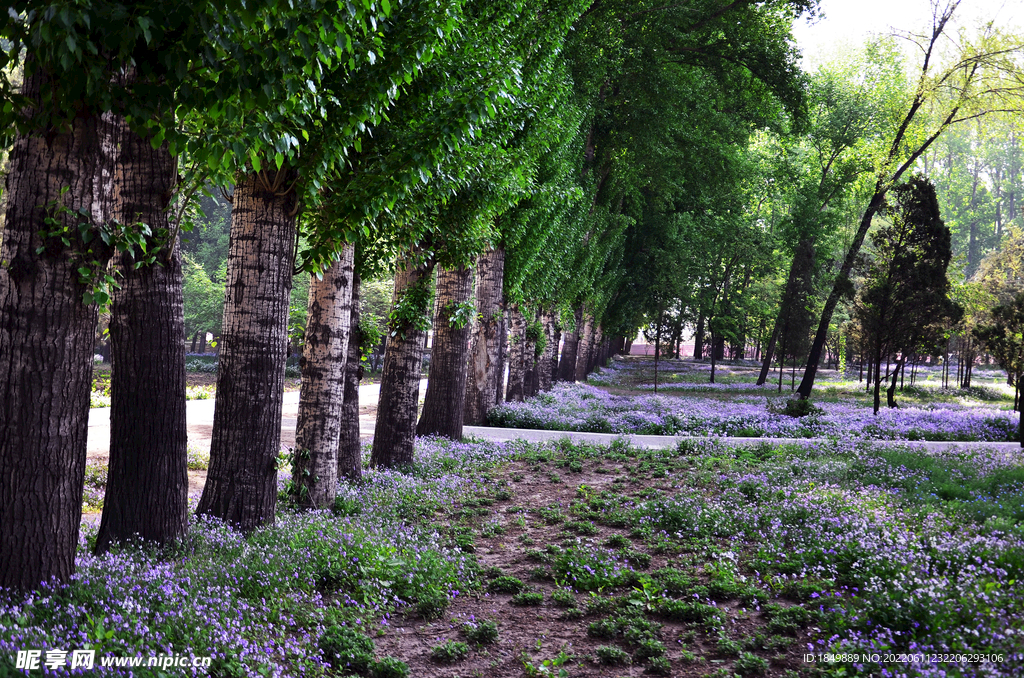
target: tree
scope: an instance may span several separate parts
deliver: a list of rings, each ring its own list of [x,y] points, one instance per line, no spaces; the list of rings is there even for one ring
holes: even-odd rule
[[[874,216],[883,209],[886,194],[918,160],[931,145],[953,125],[982,117],[995,111],[1019,109],[1024,90],[1016,60],[1024,50],[1024,44],[1016,37],[1003,35],[990,23],[983,28],[975,40],[969,41],[962,32],[951,50],[943,50],[943,43],[960,0],[947,0],[941,4],[934,0],[931,29],[924,35],[906,35],[920,50],[922,58],[914,89],[902,114],[894,126],[888,152],[876,162],[874,189],[823,309],[799,391],[801,399],[809,398],[836,305],[849,288],[849,278]],[[946,62],[941,61],[945,51],[952,56]]]
[[[945,274],[951,258],[950,232],[940,217],[934,186],[921,177],[914,177],[890,191],[891,199],[883,211],[891,223],[872,234],[874,256],[867,265],[865,285],[860,294],[857,315],[864,333],[872,344],[876,376],[874,387],[874,413],[879,411],[881,382],[892,374],[893,380],[888,392],[888,406],[894,407],[895,376],[907,357],[928,341],[931,332],[946,319],[959,314],[949,298],[950,284]],[[896,359],[896,368],[882,375],[882,360]]]
[[[1024,293],[1018,293],[1011,302],[998,305],[992,309],[992,323],[975,327],[974,334],[994,356],[1000,365],[1015,382],[1017,408],[1020,412],[1020,419],[1018,423],[1018,434],[1021,438],[1021,446],[1024,447],[1024,408],[1019,403],[1019,395],[1024,389]]]

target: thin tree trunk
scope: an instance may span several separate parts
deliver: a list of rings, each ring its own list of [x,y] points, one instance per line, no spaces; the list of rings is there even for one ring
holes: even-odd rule
[[[338,453],[345,389],[346,363],[350,338],[354,257],[354,245],[344,245],[337,259],[319,276],[312,276],[309,288],[307,323],[300,362],[301,382],[290,493],[293,501],[303,508],[328,508],[333,505],[337,492]]]
[[[576,358],[575,379],[577,382],[586,381],[590,356],[593,344],[593,339],[594,319],[590,314],[586,314],[583,329],[580,335],[580,342]]]
[[[424,343],[427,331],[420,329],[408,316],[391,327],[391,335],[382,370],[378,411],[370,462],[373,467],[393,468],[410,465],[414,460],[414,446]],[[426,317],[430,310],[429,306],[418,307],[410,296],[421,286],[429,284],[433,268],[432,260],[416,266],[406,256],[399,260],[396,270],[392,310],[401,303],[410,304],[409,313]]]
[[[809,353],[804,375],[797,390],[801,399],[808,399],[812,390],[825,341],[834,310],[849,284],[849,277],[875,213],[883,206],[886,193],[883,183],[879,181],[871,200],[862,218],[859,226],[824,306],[817,331]]]
[[[9,153],[5,200],[6,205],[0,262],[0,505],[0,588],[29,589],[52,577],[64,582],[72,575],[79,536],[97,308],[83,303],[84,290],[72,254],[58,238],[41,239],[40,232],[52,228],[43,221],[48,216],[42,206],[58,201],[71,210],[92,210],[99,155],[97,119],[84,113],[65,130],[33,130],[18,134]],[[26,78],[22,93],[31,102],[39,102],[40,92],[50,85],[38,74]],[[64,227],[77,234],[77,214],[56,215]]]
[[[901,357],[892,374],[892,378],[891,383],[887,389],[887,406],[891,409],[898,407],[895,400],[895,393],[897,386],[897,381],[904,364],[903,358]]]
[[[501,324],[499,328],[499,339],[498,344],[499,348],[497,366],[497,379],[495,393],[495,403],[499,404],[504,401],[506,382],[506,371],[508,366],[509,352],[509,343],[508,330],[510,322],[508,311],[504,311],[501,315]]]
[[[541,316],[545,341],[544,348],[539,359],[537,371],[538,390],[546,391],[551,389],[557,365],[557,360],[559,336],[555,323],[554,313],[544,312]]]
[[[537,333],[538,327],[540,332],[544,332],[542,317],[539,310],[534,314],[534,321],[528,327],[525,346],[526,368],[524,374],[524,397],[531,397],[539,391],[539,362],[540,357],[537,352],[538,340],[541,335]]]
[[[120,289],[114,291],[110,312],[111,360],[112,364],[109,462],[103,512],[95,547],[97,554],[106,551],[113,544],[136,536],[159,545],[171,544],[186,535],[188,500],[185,357],[184,353],[183,280],[179,246],[176,237],[159,256],[160,263],[135,268],[136,260],[128,253],[119,253],[112,262],[121,280]],[[118,147],[111,214],[120,223],[144,222],[155,234],[169,231],[167,212],[177,179],[175,164],[165,144],[154,150],[148,140],[130,131],[123,119],[115,118],[110,126],[112,146]]]
[[[499,248],[481,254],[477,260],[476,303],[477,322],[472,330],[472,345],[467,380],[464,410],[464,423],[468,425],[481,425],[485,423],[487,412],[497,404],[497,390],[504,375],[499,371],[503,321],[503,291],[505,251]]]
[[[469,342],[472,331],[472,314],[455,313],[471,302],[473,290],[473,270],[467,266],[454,269],[440,269],[437,276],[437,298],[430,372],[425,395],[423,410],[416,429],[417,435],[438,435],[457,440],[462,439],[469,360]]]
[[[526,320],[518,304],[511,304],[509,308],[510,326],[509,376],[506,394],[506,400],[520,402],[524,400],[524,384],[527,360],[526,351]]]
[[[777,320],[775,324],[767,346],[763,354],[763,361],[756,385],[760,386],[765,383],[771,368],[771,363],[774,356],[775,347],[778,339],[780,323]]]
[[[359,383],[363,374],[362,354],[360,349],[363,339],[359,324],[361,319],[360,302],[360,277],[354,270],[353,275],[349,341],[345,364],[345,373],[344,396],[342,404],[337,459],[337,476],[352,481],[359,481],[362,477],[362,447],[360,437],[359,406]]]
[[[232,208],[223,326],[219,348],[219,369],[208,475],[196,514],[215,516],[247,532],[274,521],[277,496],[277,457],[280,446],[285,364],[288,352],[287,326],[296,237],[295,194],[278,195],[274,187],[287,186],[294,178],[290,172],[270,178],[254,174],[245,175],[235,188]]]
[[[698,317],[698,321],[695,329],[694,338],[694,349],[693,356],[694,360],[701,360],[703,357],[703,346],[705,330],[705,318],[702,312]]]

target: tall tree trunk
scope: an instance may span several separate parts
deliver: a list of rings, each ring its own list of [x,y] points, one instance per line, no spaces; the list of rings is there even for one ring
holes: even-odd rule
[[[580,341],[576,359],[575,380],[579,382],[586,381],[593,343],[594,318],[587,312],[584,322],[583,329],[580,333]]]
[[[564,333],[564,342],[559,363],[557,377],[557,381],[575,381],[575,366],[579,342],[579,337],[578,332],[574,331]]]
[[[440,435],[459,441],[462,437],[465,412],[466,387],[469,367],[469,342],[473,327],[471,314],[463,312],[465,305],[471,302],[473,290],[473,270],[467,266],[454,269],[440,269],[437,278],[437,310],[434,323],[434,338],[430,370],[422,413],[416,429],[417,435]]]
[[[58,202],[72,210],[92,210],[99,155],[97,119],[84,114],[74,119],[68,130],[33,130],[18,134],[10,151],[4,228],[0,253],[0,522],[0,587],[29,589],[54,576],[64,582],[72,575],[80,525],[97,308],[83,303],[83,289],[72,253],[57,237],[43,240],[39,233],[54,228],[44,222],[48,212],[40,206]],[[21,93],[34,104],[49,85],[39,73],[27,77]],[[73,234],[77,234],[78,214],[53,215]]]
[[[756,385],[760,386],[765,383],[771,367],[771,363],[774,356],[775,347],[779,337],[780,325],[779,318],[775,323],[768,343],[763,354],[763,361]]]
[[[270,178],[263,174],[245,174],[235,188],[231,221],[222,335],[219,345],[219,364],[209,469],[206,482],[196,513],[217,517],[247,532],[274,521],[277,496],[277,456],[280,446],[285,364],[288,352],[287,322],[295,254],[296,226],[294,193],[280,195],[278,189],[291,183],[295,176],[283,170]]]
[[[801,399],[806,399],[810,397],[824,345],[833,313],[840,299],[847,291],[851,283],[849,277],[864,239],[875,215],[885,202],[886,189],[880,180],[862,219],[824,306],[817,331],[809,353],[804,375],[797,390]]]
[[[464,411],[464,422],[468,425],[481,425],[485,423],[487,412],[497,404],[497,392],[504,375],[499,372],[503,322],[504,297],[503,292],[505,251],[499,248],[481,254],[477,260],[476,301],[477,322],[472,330],[472,344],[467,381]]]
[[[705,318],[702,312],[698,317],[698,321],[695,329],[694,338],[694,348],[693,357],[695,360],[699,360],[703,358],[703,347],[705,332]]]
[[[375,467],[391,468],[410,465],[414,460],[414,446],[420,383],[426,331],[418,326],[415,321],[420,318],[426,318],[430,310],[427,297],[418,291],[430,283],[434,263],[430,261],[416,265],[408,254],[397,263],[392,310],[402,304],[406,309],[402,319],[394,321],[381,375],[379,403],[370,464]]]
[[[114,292],[110,312],[111,360],[112,364],[109,462],[103,513],[95,547],[97,554],[106,551],[111,544],[137,536],[159,545],[171,544],[186,535],[188,499],[185,357],[184,353],[183,282],[178,238],[157,255],[161,262],[136,268],[134,257],[121,252],[112,260],[122,286]],[[110,127],[112,145],[118,149],[111,216],[120,223],[144,222],[156,234],[169,231],[167,211],[177,179],[175,163],[165,144],[154,150],[149,141],[130,131],[122,118],[114,118]]]
[[[557,359],[559,335],[556,327],[554,314],[550,312],[544,312],[541,317],[545,342],[537,367],[537,382],[538,390],[550,391],[557,366]]]
[[[307,324],[300,362],[301,381],[292,472],[291,497],[298,505],[307,508],[328,508],[333,505],[337,492],[338,453],[345,388],[346,364],[350,337],[354,257],[354,245],[345,245],[336,260],[319,276],[312,276],[309,288]]]
[[[526,320],[518,304],[511,304],[509,308],[510,324],[509,376],[506,394],[506,400],[520,402],[524,400],[524,384],[528,358],[526,354]]]
[[[531,324],[526,336],[525,352],[526,360],[526,368],[524,374],[524,396],[529,397],[535,395],[539,390],[539,356],[537,350],[540,335],[536,331],[543,332],[543,322],[542,317],[538,309]]]
[[[361,319],[360,302],[360,279],[358,273],[353,272],[349,343],[345,362],[344,393],[342,405],[337,458],[337,476],[354,482],[362,478],[362,448],[360,438],[359,405],[359,383],[363,374],[362,355],[360,349],[363,339],[359,324]]]
[[[501,323],[499,330],[497,371],[497,380],[495,386],[495,403],[499,404],[504,401],[506,381],[506,371],[508,366],[509,350],[509,343],[508,330],[510,322],[508,312],[504,310],[501,315]]]
[[[554,323],[552,333],[552,346],[550,356],[550,380],[547,384],[545,390],[550,390],[554,382],[558,378],[559,358],[559,351],[562,339],[561,327]]]
[[[901,357],[892,374],[891,382],[887,389],[887,405],[889,409],[898,408],[895,398],[895,393],[897,386],[897,381],[904,365],[904,359]]]

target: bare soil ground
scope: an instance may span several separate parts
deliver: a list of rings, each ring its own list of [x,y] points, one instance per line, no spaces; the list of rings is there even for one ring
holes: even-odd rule
[[[581,484],[596,492],[613,487],[624,501],[638,498],[652,490],[671,490],[670,482],[650,477],[643,478],[626,464],[590,459],[581,472],[571,474],[548,465],[513,463],[494,476],[495,487],[507,481],[513,497],[490,506],[462,509],[461,514],[476,513],[468,522],[476,527],[473,548],[482,568],[520,578],[531,591],[544,593],[543,603],[537,606],[513,606],[511,594],[471,593],[458,597],[440,620],[428,620],[412,611],[394,616],[376,640],[378,656],[396,656],[409,664],[410,676],[514,678],[532,675],[606,677],[652,675],[643,664],[608,665],[598,661],[594,652],[602,645],[624,646],[622,640],[599,639],[588,635],[588,625],[608,615],[586,612],[590,598],[628,595],[632,591],[626,586],[598,593],[576,592],[574,608],[553,603],[551,596],[558,586],[544,566],[543,553],[549,545],[565,545],[582,538],[567,525],[539,518],[538,510],[557,505],[571,522],[570,508]],[[720,675],[733,677],[737,658],[719,650],[718,641],[702,625],[656,618],[671,667],[670,672],[657,674],[691,678],[723,671]],[[590,523],[592,533],[583,538],[599,545],[616,536],[630,540],[630,550],[650,556],[649,566],[637,569],[652,572],[663,567],[675,567],[700,577],[700,568],[684,549],[671,553],[649,548],[642,539],[631,538],[627,530]],[[468,658],[446,665],[430,657],[433,647],[451,640],[467,641],[462,630],[464,622],[486,620],[498,622],[499,638],[492,646],[471,646]],[[798,675],[805,666],[798,649],[807,641],[802,631],[790,639],[789,649],[755,652],[769,662],[768,676]],[[720,600],[716,605],[729,616],[729,635],[741,642],[766,623],[757,610],[745,609],[739,600]],[[549,672],[531,673],[527,663],[539,670],[544,660],[552,660],[563,650],[574,658],[563,666],[568,673],[559,675],[559,668],[549,668]],[[483,524],[500,519],[505,533],[489,535]],[[520,516],[525,517],[525,526],[513,522]],[[704,659],[693,661],[685,652]]]

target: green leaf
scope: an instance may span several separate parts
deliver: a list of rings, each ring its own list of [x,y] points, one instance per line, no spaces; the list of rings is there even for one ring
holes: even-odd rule
[[[280,152],[275,153],[275,160],[278,171],[283,167],[284,161],[284,155]]]

